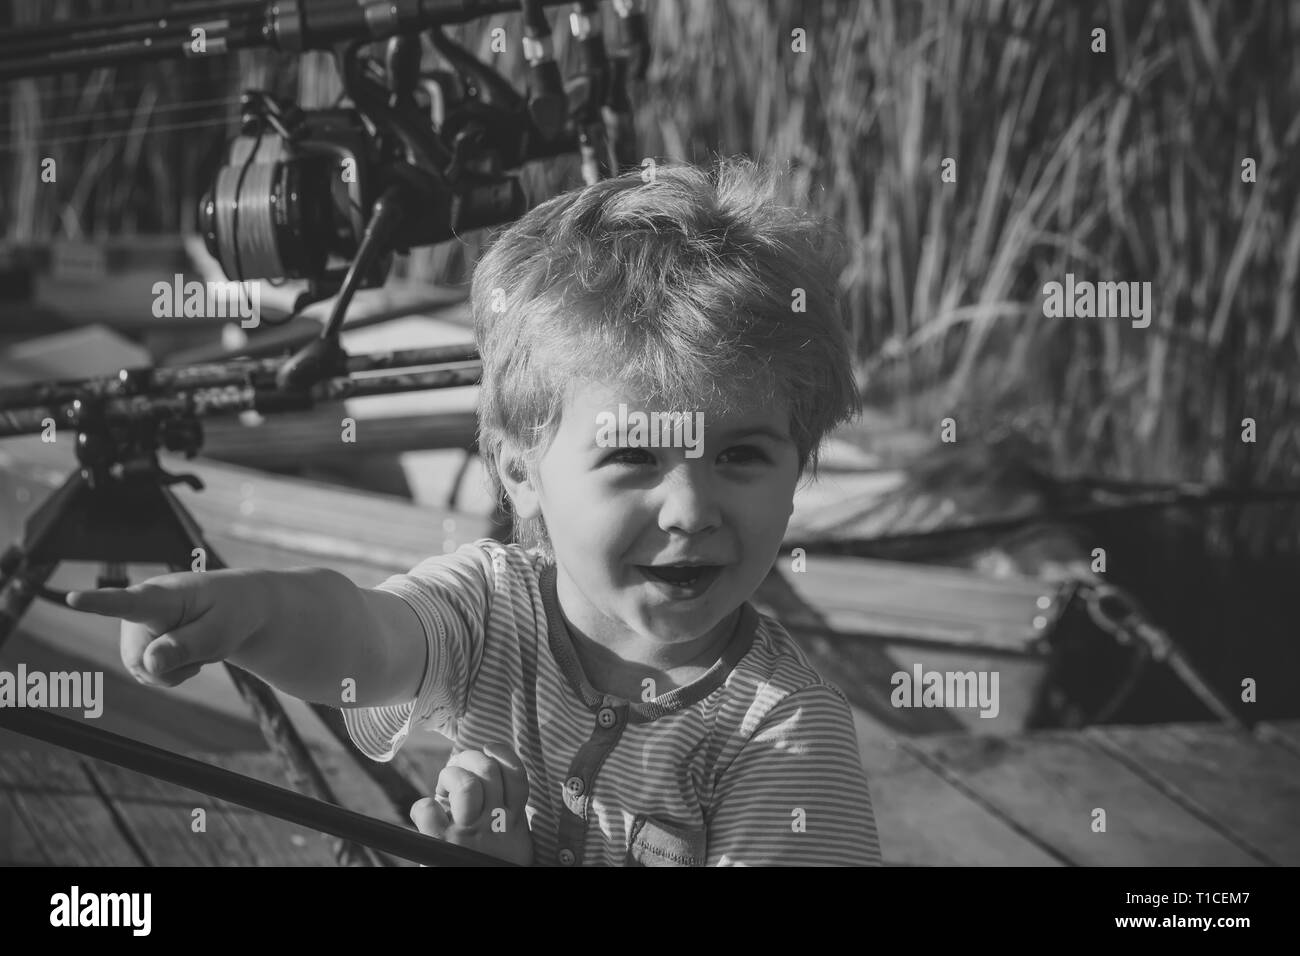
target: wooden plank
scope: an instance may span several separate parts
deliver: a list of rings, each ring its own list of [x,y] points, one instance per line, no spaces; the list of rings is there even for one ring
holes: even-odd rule
[[[257,865],[258,852],[248,844],[243,821],[236,818],[232,808],[206,795],[175,786],[107,763],[92,761],[90,770],[153,866]],[[193,828],[195,809],[204,810],[204,830],[198,833]]]
[[[61,795],[96,796],[96,790],[82,768],[78,755],[53,745],[5,730],[0,730],[0,740],[5,745],[0,748],[0,788],[11,789],[38,790]]]
[[[774,566],[752,599],[760,611],[770,614],[780,622],[809,657],[816,670],[826,679],[840,688],[851,703],[869,717],[873,736],[890,736],[894,733],[931,733],[956,730],[961,726],[952,715],[940,709],[894,708],[889,700],[890,676],[900,668],[885,648],[863,642],[857,645],[852,654],[843,653],[841,643],[825,636],[825,618],[789,583],[789,576]]]
[[[316,831],[255,812],[240,811],[231,813],[229,819],[253,854],[256,866],[313,866],[332,867],[337,865],[330,849],[330,838]]]
[[[148,846],[162,865],[186,865],[209,856],[216,857],[221,866],[334,866],[328,843],[318,832],[239,806],[108,765],[100,765],[106,786],[112,787],[113,796],[135,827],[151,826],[163,820],[168,830]],[[277,764],[272,754],[236,754],[195,754],[195,759],[239,773],[247,773],[250,763],[260,772],[249,774],[263,780]],[[190,828],[192,809],[208,809],[207,832],[196,834]],[[281,775],[269,782],[287,786]]]
[[[204,492],[177,495],[210,532],[219,530],[226,537],[331,557],[405,569],[432,553],[441,553],[448,542],[454,547],[487,535],[491,526],[486,518],[414,505],[395,497],[370,494],[297,479],[279,478],[249,469],[206,462],[194,470],[206,484]]]
[[[788,575],[790,582],[809,603],[819,608],[830,626],[840,630],[988,644],[1023,652],[1042,635],[1059,610],[1059,589],[1031,579],[995,578],[960,569],[864,559],[814,555],[807,558],[807,571]]]
[[[53,862],[43,848],[41,842],[27,822],[26,813],[11,793],[0,786],[0,866],[18,866],[49,865]]]
[[[0,752],[0,788],[6,791],[11,805],[32,836],[41,846],[51,864],[83,866],[138,866],[145,862],[124,835],[110,808],[94,790],[78,757],[61,752],[29,750]]]
[[[1183,806],[1223,832],[1262,862],[1291,866],[1300,865],[1300,761],[1292,760],[1282,747],[1214,723],[1149,727],[1092,727],[1086,732],[1134,771]]]
[[[885,864],[926,866],[1061,866],[1061,861],[1027,838],[916,759],[906,748],[880,740],[863,741],[860,747],[869,782]]]
[[[328,840],[317,831],[102,762],[90,761],[92,774],[152,865],[173,866],[335,865]],[[340,755],[329,755],[313,749],[321,767],[345,806],[396,823],[397,815],[385,805],[374,786],[358,771],[349,772]],[[200,754],[195,759],[287,788],[277,759],[270,753]],[[205,810],[205,831],[194,832],[194,809]],[[359,794],[371,802],[366,806],[357,806]]]
[[[1037,733],[1014,739],[979,736],[914,738],[902,744],[927,765],[966,790],[1016,828],[1071,862],[1082,865],[1200,866],[1251,865],[1259,862],[1243,849],[1165,795],[1100,748],[1067,733]],[[1106,832],[1092,832],[1095,808],[1106,811]],[[1249,801],[1252,795],[1242,792],[1242,800]]]
[[[87,866],[124,865],[206,865],[335,866],[328,839],[316,831],[220,801],[98,761],[89,761],[63,751],[34,749],[45,746],[34,741],[32,751],[0,750],[0,791],[29,838],[21,835],[24,856],[31,857],[30,843],[34,841],[49,864]],[[212,755],[207,762],[283,785],[274,756],[269,754]],[[208,810],[206,834],[196,834],[189,828],[195,806]],[[338,767],[326,771],[339,783]],[[6,858],[5,846],[0,843],[0,858]],[[103,796],[96,790],[97,784],[105,788]]]
[[[1036,709],[1047,661],[1037,658],[1012,658],[928,649],[911,645],[897,646],[886,643],[885,647],[902,672],[912,677],[914,688],[916,669],[919,665],[922,674],[935,673],[975,674],[977,683],[982,676],[985,681],[987,707],[980,704],[978,692],[966,705],[941,708],[919,708],[915,699],[911,711],[941,712],[958,728],[974,734],[1016,736],[1025,732]],[[834,641],[841,655],[850,656],[858,653],[862,642],[841,639]],[[882,695],[891,696],[897,687],[892,676],[879,687]],[[908,710],[900,707],[895,712]]]
[[[820,606],[808,601],[793,582],[810,575],[772,570],[752,600],[762,610],[777,618],[809,656],[816,670],[843,690],[852,702],[872,717],[874,736],[889,736],[893,731],[908,734],[951,733],[965,728],[975,733],[1022,733],[1037,702],[1038,689],[1046,669],[1046,660],[1038,657],[983,656],[978,649],[933,649],[916,645],[897,646],[886,640],[878,642],[828,634],[825,629],[829,626]],[[998,713],[984,718],[979,707],[953,708],[894,707],[895,673],[913,674],[916,665],[927,671],[985,672],[998,675]]]

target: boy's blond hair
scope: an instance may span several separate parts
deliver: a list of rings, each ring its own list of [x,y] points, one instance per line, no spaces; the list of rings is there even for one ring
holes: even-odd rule
[[[713,415],[782,399],[789,404],[791,435],[798,449],[800,472],[816,474],[818,448],[825,433],[859,413],[861,404],[852,371],[838,285],[845,247],[836,225],[779,202],[780,172],[744,158],[729,158],[708,169],[689,164],[659,164],[647,182],[638,170],[551,198],[505,229],[478,263],[472,280],[471,307],[483,369],[479,403],[479,447],[499,503],[510,508],[498,471],[503,444],[511,442],[533,470],[554,436],[567,396],[576,385],[621,383],[645,396],[647,408],[687,411],[708,408]],[[516,521],[516,541],[555,560],[543,521]]]

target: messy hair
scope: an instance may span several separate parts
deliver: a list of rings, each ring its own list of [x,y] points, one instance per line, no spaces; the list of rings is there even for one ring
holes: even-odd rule
[[[779,201],[780,171],[745,158],[725,158],[708,169],[690,164],[662,164],[598,182],[544,201],[502,232],[478,263],[472,280],[471,304],[476,340],[483,364],[479,404],[479,447],[497,499],[507,514],[511,508],[498,472],[503,445],[510,441],[532,471],[555,435],[569,391],[582,385],[618,383],[640,392],[655,408],[708,408],[716,414],[785,400],[802,479],[809,464],[815,477],[819,447],[824,435],[862,410],[850,362],[838,280],[845,254],[842,234],[834,224]],[[543,521],[516,521],[516,540],[554,560]]]

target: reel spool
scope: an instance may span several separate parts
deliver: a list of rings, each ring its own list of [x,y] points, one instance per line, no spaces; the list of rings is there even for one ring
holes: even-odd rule
[[[246,132],[232,140],[210,190],[199,205],[199,227],[208,249],[230,280],[269,279],[319,279],[325,276],[331,256],[349,260],[355,254],[366,224],[365,211],[374,198],[370,195],[371,165],[365,152],[368,135],[359,115],[349,109],[301,112],[299,125],[289,136],[261,127],[256,133]]]

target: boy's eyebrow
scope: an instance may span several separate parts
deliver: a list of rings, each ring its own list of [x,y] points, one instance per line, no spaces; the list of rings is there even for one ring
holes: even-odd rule
[[[788,434],[770,425],[755,425],[753,426],[741,426],[729,429],[721,433],[720,438],[725,441],[754,436],[762,436],[778,442],[788,442],[792,440]]]

